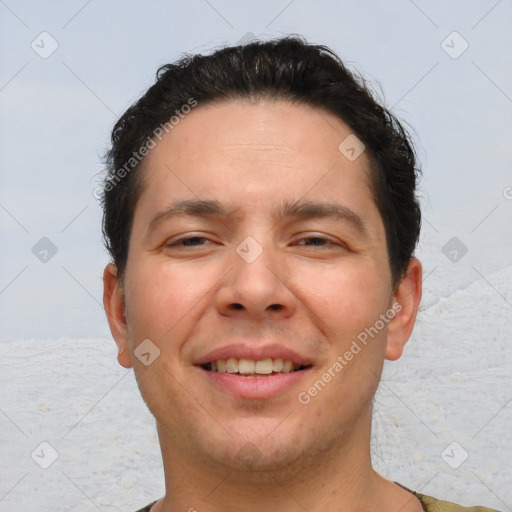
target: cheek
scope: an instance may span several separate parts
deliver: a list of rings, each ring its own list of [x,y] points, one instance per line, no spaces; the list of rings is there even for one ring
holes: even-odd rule
[[[203,266],[202,268],[167,262],[146,264],[141,262],[134,266],[138,270],[128,275],[129,287],[127,291],[127,318],[138,337],[142,336],[157,340],[166,340],[169,336],[176,337],[176,333],[191,324],[204,308],[214,284],[219,278],[219,269],[214,266]]]
[[[328,338],[335,338],[336,343],[348,343],[367,327],[373,324],[386,307],[389,299],[388,289],[383,287],[377,269],[369,265],[364,266],[348,265],[343,268],[334,268],[316,272],[302,271],[296,282],[297,297],[314,313],[321,322],[324,332]]]

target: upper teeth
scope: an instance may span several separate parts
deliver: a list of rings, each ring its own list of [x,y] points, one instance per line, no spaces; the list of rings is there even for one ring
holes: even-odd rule
[[[212,371],[232,373],[249,374],[270,374],[273,372],[290,372],[301,367],[299,365],[294,365],[292,361],[285,361],[280,358],[273,359],[269,358],[257,361],[241,358],[242,359],[231,358],[226,359],[221,359],[210,362]]]

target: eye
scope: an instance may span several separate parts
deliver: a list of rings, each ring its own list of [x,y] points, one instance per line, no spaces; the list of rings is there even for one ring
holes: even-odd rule
[[[328,239],[321,237],[316,236],[314,237],[310,237],[304,238],[300,240],[298,245],[320,246],[333,245],[333,243]],[[306,242],[303,245],[302,242]]]
[[[167,247],[180,248],[199,247],[203,247],[206,242],[211,242],[207,238],[199,236],[190,236],[188,237],[184,237],[179,239],[171,240],[164,245]]]
[[[296,245],[306,247],[325,247],[330,248],[338,246],[339,247],[344,245],[340,242],[324,236],[316,235],[312,235],[310,236],[304,237],[300,239],[296,242]]]

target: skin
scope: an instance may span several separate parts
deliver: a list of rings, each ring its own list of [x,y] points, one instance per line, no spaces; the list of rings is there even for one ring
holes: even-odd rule
[[[384,227],[369,187],[369,160],[366,152],[351,162],[337,148],[351,132],[344,122],[323,110],[286,102],[229,100],[195,108],[148,155],[143,163],[144,187],[135,211],[125,275],[119,280],[113,263],[104,270],[104,304],[111,330],[118,347],[120,364],[134,369],[141,393],[156,419],[166,478],[166,496],[153,507],[153,512],[198,511],[358,511],[422,511],[421,503],[410,493],[373,471],[370,459],[371,406],[385,359],[398,360],[412,331],[421,297],[421,263],[412,257],[403,280],[394,288],[388,261]],[[259,345],[278,342],[308,359],[312,366],[298,384],[282,394],[263,400],[243,399],[213,387],[194,362],[209,351],[232,342]],[[307,405],[296,399],[326,372],[362,332],[395,304],[402,308]],[[329,218],[282,218],[274,209],[285,203],[300,200],[332,202],[350,209],[361,218],[367,230],[363,234],[349,221]],[[174,216],[150,228],[150,220],[173,201],[212,199],[233,210],[229,216]],[[254,262],[248,264],[235,250],[248,235],[254,238],[264,250]],[[148,338],[161,352],[148,367],[133,354],[136,347]],[[249,449],[254,456],[250,465],[239,456]],[[179,243],[185,237],[203,237]]]

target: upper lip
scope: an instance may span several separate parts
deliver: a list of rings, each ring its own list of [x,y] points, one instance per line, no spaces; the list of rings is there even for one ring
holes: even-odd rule
[[[280,345],[273,344],[261,346],[254,346],[253,344],[243,343],[241,344],[232,344],[217,348],[198,358],[195,364],[202,365],[219,360],[224,360],[230,358],[241,359],[245,359],[257,361],[270,358],[275,359],[280,358],[287,361],[290,361],[296,365],[306,366],[311,365],[311,361],[288,348]]]

